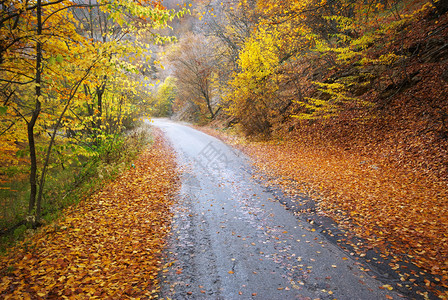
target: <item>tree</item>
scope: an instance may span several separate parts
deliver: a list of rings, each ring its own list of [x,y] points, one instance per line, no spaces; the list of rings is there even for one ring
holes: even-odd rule
[[[103,1],[87,4],[77,4],[70,1],[38,1],[34,3],[18,1],[2,1],[2,12],[0,16],[0,39],[2,43],[0,50],[1,113],[2,117],[0,137],[1,143],[8,146],[9,152],[2,155],[3,161],[14,160],[15,143],[23,141],[27,136],[30,159],[30,192],[29,211],[30,219],[36,226],[39,222],[45,179],[54,145],[66,143],[73,145],[66,154],[77,155],[73,150],[77,148],[86,155],[85,143],[78,143],[84,139],[76,136],[83,133],[88,126],[95,124],[100,136],[105,136],[107,129],[103,124],[104,120],[109,119],[109,129],[115,128],[115,134],[120,132],[124,116],[136,107],[127,99],[132,99],[140,85],[131,74],[137,73],[141,65],[138,60],[145,60],[145,46],[139,41],[139,37],[146,35],[150,29],[163,27],[171,19],[184,13],[164,10],[158,1],[120,1],[120,3]],[[97,25],[103,30],[99,36],[93,31],[94,23],[89,23],[91,31],[85,31],[83,26],[72,14],[84,10],[91,12],[95,8],[101,22]],[[162,42],[170,39],[150,32],[151,39],[155,42]],[[108,98],[117,104],[105,106],[103,100],[109,90]],[[121,37],[114,40],[108,37],[111,31]],[[93,98],[96,98],[98,106],[92,110]],[[86,107],[88,113],[94,112],[84,119]],[[107,74],[111,75],[114,80],[109,80]],[[109,110],[103,114],[105,107]],[[129,55],[130,59],[123,59]]]
[[[176,79],[170,76],[165,79],[163,83],[158,86],[154,104],[153,105],[153,110],[152,115],[158,117],[167,117],[173,115],[173,106],[177,97],[177,92]]]
[[[211,119],[214,119],[220,110],[219,101],[219,96],[216,88],[217,68],[216,60],[213,50],[213,44],[211,40],[204,37],[192,35],[187,35],[178,44],[174,45],[170,52],[168,59],[174,69],[174,76],[177,80],[177,86],[181,94],[191,103],[199,109],[199,114],[203,115],[208,114]]]
[[[36,218],[40,215],[42,192],[49,153],[55,140],[55,134],[68,107],[60,109],[51,106],[60,101],[71,102],[79,85],[79,80],[85,79],[92,67],[87,59],[87,66],[79,66],[78,72],[67,72],[57,73],[64,70],[50,67],[54,62],[63,63],[64,57],[60,54],[77,47],[79,40],[70,20],[70,14],[61,0],[50,4],[37,1],[35,5],[16,3],[9,3],[8,7],[9,19],[5,16],[2,26],[2,40],[12,40],[7,49],[3,53],[2,76],[2,89],[3,95],[8,94],[8,101],[3,102],[9,113],[6,117],[14,124],[5,134],[22,127],[23,121],[26,128],[30,161],[30,191],[29,214],[36,208]],[[41,187],[38,193],[38,162],[36,148],[36,136],[40,136],[48,127],[55,126],[47,150],[47,154],[40,177],[39,183]],[[49,81],[53,72],[66,78],[75,79],[66,81],[61,85]],[[50,106],[52,110],[51,115],[58,119],[57,123],[52,123],[52,118],[41,120],[40,116],[44,115],[48,118]],[[64,93],[54,94],[46,89],[56,88],[70,92],[65,95]],[[34,54],[28,49],[34,49]],[[62,39],[61,34],[66,34]],[[6,32],[10,36],[5,36]]]
[[[360,98],[380,75],[385,66],[394,65],[405,57],[393,51],[387,53],[383,51],[379,57],[384,37],[389,32],[400,32],[399,28],[410,22],[420,11],[429,9],[430,5],[429,1],[412,1],[402,8],[407,13],[402,15],[398,11],[398,1],[387,2],[376,0],[359,2],[350,0],[324,1],[258,1],[253,13],[258,18],[258,22],[251,33],[251,37],[246,39],[238,55],[238,65],[230,82],[231,92],[227,96],[230,114],[237,118],[247,134],[268,134],[282,123],[291,122],[291,117],[300,120],[334,118],[341,112],[361,110],[372,106],[371,102]],[[370,72],[358,71],[362,66],[369,66]],[[344,74],[349,66],[359,66],[360,68],[353,68],[348,74]],[[247,5],[247,1],[240,1],[241,6]]]

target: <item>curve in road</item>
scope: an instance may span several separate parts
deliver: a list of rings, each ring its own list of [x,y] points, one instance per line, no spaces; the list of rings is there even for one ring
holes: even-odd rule
[[[383,287],[382,283],[360,270],[358,263],[336,246],[328,242],[306,222],[301,221],[276,201],[273,195],[253,179],[247,171],[251,169],[250,160],[242,154],[215,138],[187,126],[164,119],[155,119],[149,123],[161,129],[176,151],[180,164],[183,168],[182,184],[173,222],[172,236],[169,242],[168,256],[174,262],[164,279],[161,297],[175,299],[398,299],[400,295]]]

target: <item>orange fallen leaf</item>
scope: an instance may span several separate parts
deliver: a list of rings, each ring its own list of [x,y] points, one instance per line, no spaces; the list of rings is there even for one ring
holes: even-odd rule
[[[159,289],[157,280],[159,273],[169,269],[162,266],[162,251],[164,247],[164,241],[169,231],[171,216],[170,209],[178,190],[175,156],[160,136],[155,136],[155,141],[135,161],[136,168],[125,170],[122,174],[85,200],[74,206],[64,210],[65,218],[59,221],[58,227],[62,230],[54,230],[50,225],[33,235],[28,242],[33,248],[38,246],[41,251],[30,254],[22,246],[11,250],[12,257],[0,256],[0,269],[21,262],[21,273],[2,274],[3,283],[10,285],[4,278],[12,282],[20,283],[10,290],[16,294],[11,298],[20,299],[30,299],[28,291],[34,290],[36,297],[49,298],[49,284],[54,291],[59,291],[53,298],[80,296],[82,299],[95,297],[103,299],[112,294],[135,298],[147,298],[158,293]],[[132,284],[117,285],[112,282],[117,280],[125,283],[132,279]],[[2,292],[0,298],[8,298],[7,292],[8,286],[2,286],[7,289]],[[133,277],[129,278],[129,270],[132,270]],[[25,260],[16,261],[25,256]],[[41,279],[39,274],[46,274]]]

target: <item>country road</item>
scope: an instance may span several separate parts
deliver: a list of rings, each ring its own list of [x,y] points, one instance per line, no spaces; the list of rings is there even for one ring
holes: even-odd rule
[[[252,167],[248,158],[215,138],[191,128],[165,119],[156,119],[149,123],[161,129],[175,150],[183,172],[179,203],[175,209],[174,222],[169,247],[169,259],[175,261],[162,279],[162,297],[176,299],[402,299],[395,292],[381,287],[385,284],[371,277],[361,270],[358,263],[345,252],[327,240],[307,223],[300,220],[276,201],[274,196],[252,178],[248,171]]]

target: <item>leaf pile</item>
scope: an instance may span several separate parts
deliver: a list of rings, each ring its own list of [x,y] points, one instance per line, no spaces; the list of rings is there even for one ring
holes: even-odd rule
[[[173,154],[159,135],[152,146],[138,157],[133,167],[103,189],[75,207],[69,208],[65,213],[65,218],[52,225],[47,226],[26,241],[10,251],[8,255],[0,258],[0,299],[60,299],[64,298],[97,299],[113,298],[117,299],[136,298],[151,298],[159,291],[157,275],[162,268],[161,252],[165,244],[165,238],[170,229],[170,208],[177,189],[176,167]]]
[[[446,183],[421,173],[412,172],[404,167],[394,164],[387,164],[377,160],[327,146],[318,146],[305,139],[288,140],[284,142],[273,141],[263,142],[249,142],[207,129],[207,133],[217,135],[227,141],[236,144],[254,159],[256,167],[269,177],[277,178],[270,183],[281,185],[289,193],[306,193],[318,200],[320,211],[330,216],[342,226],[369,242],[365,248],[378,247],[381,251],[383,256],[391,258],[392,263],[391,268],[399,272],[403,286],[416,284],[414,276],[418,277],[423,274],[413,274],[398,264],[405,258],[432,275],[433,280],[421,280],[426,287],[437,292],[442,299],[448,296],[448,191]]]

